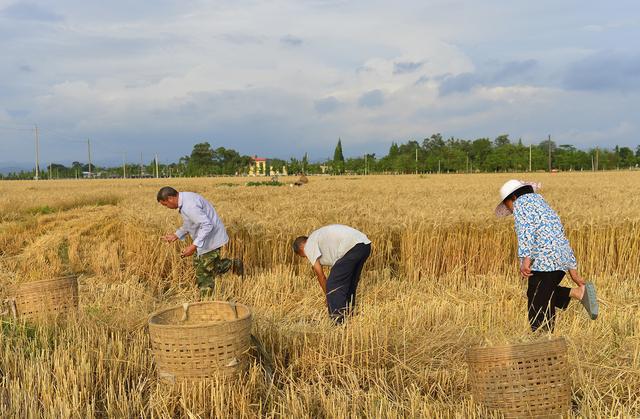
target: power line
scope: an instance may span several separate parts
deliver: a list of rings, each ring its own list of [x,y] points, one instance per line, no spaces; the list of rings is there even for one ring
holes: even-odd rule
[[[552,169],[551,158],[551,138],[549,134],[548,139],[548,170],[550,173]]]
[[[38,129],[37,125],[35,125],[35,180],[39,180],[39,136]]]
[[[88,151],[88,159],[89,163],[88,168],[88,177],[91,178],[92,173],[91,168],[92,164],[91,157],[91,148],[90,139],[87,139]]]

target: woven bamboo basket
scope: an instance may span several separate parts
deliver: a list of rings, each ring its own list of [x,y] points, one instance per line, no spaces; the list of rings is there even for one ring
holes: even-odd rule
[[[470,371],[469,379],[474,399],[489,408],[500,410],[506,418],[537,417],[558,417],[566,415],[570,406],[571,390],[569,381],[570,369],[567,357],[567,347],[564,338],[557,338],[552,340],[496,347],[475,348],[466,353]]]
[[[194,381],[215,377],[229,377],[236,376],[248,366],[248,354],[251,344],[252,315],[250,309],[245,305],[220,301],[210,301],[183,305],[160,311],[151,315],[149,322],[149,329],[151,344],[160,379],[171,382],[187,380]]]
[[[60,278],[23,283],[11,286],[7,289],[9,297],[6,301],[14,317],[21,319],[49,318],[67,315],[71,312],[76,311],[78,306],[78,286],[77,277],[73,276]]]

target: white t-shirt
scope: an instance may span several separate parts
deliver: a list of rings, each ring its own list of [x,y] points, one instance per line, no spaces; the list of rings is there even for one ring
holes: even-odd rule
[[[372,243],[365,234],[355,229],[345,225],[334,224],[323,227],[311,233],[308,237],[304,249],[306,255],[312,265],[319,259],[321,266],[332,266],[350,250],[356,245],[360,243],[367,244]]]

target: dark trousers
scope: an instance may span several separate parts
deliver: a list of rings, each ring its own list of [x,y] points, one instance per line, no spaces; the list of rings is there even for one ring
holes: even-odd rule
[[[359,243],[351,249],[341,258],[337,261],[331,269],[326,286],[327,295],[326,295],[329,314],[332,319],[337,323],[342,323],[346,315],[350,313],[355,305],[356,301],[356,290],[364,264],[371,253],[371,245],[367,244]]]
[[[532,330],[535,331],[541,327],[549,331],[553,331],[556,308],[565,309],[568,307],[570,300],[570,288],[558,286],[566,273],[563,271],[554,271],[548,272],[532,271],[532,275],[528,279],[528,287],[527,291],[528,305],[528,318]]]

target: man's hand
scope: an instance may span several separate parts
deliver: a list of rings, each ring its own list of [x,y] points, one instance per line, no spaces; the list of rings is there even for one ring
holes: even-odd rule
[[[197,250],[197,246],[193,244],[191,244],[191,245],[185,248],[181,254],[181,257],[189,257],[193,255],[196,251]]]
[[[313,266],[313,270],[315,273],[318,279],[319,284],[321,287],[324,293],[326,294],[326,284],[327,280],[321,265],[318,258],[316,261]]]
[[[525,257],[524,259],[523,257],[520,267],[520,272],[522,277],[527,278],[531,276],[532,276],[531,269],[531,261],[530,257]]]
[[[175,241],[179,239],[177,235],[174,233],[170,233],[172,234],[168,234],[160,238],[164,241],[170,243]]]

